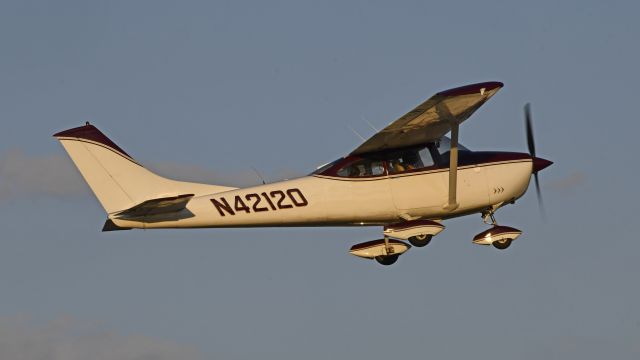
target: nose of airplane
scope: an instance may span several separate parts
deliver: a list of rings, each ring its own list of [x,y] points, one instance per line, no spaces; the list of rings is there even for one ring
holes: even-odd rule
[[[533,173],[536,173],[544,169],[553,164],[553,162],[542,158],[536,157],[532,157],[533,163]]]

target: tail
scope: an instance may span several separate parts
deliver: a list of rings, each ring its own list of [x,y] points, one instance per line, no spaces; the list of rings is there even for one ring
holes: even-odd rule
[[[194,196],[216,193],[233,189],[228,187],[201,184],[177,181],[162,177],[146,169],[95,127],[88,123],[83,126],[59,132],[54,135],[61,143],[107,213],[111,214],[127,210],[150,200],[184,196],[188,194]]]

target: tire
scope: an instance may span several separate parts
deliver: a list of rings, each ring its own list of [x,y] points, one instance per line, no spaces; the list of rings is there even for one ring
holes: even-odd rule
[[[502,250],[506,249],[511,245],[512,239],[504,239],[502,240],[498,240],[493,242],[492,245],[496,248]]]
[[[379,264],[387,266],[390,265],[394,264],[397,260],[399,256],[397,253],[396,255],[376,256],[375,259]]]
[[[429,244],[433,236],[434,235],[430,235],[422,234],[424,235],[419,235],[411,237],[410,236],[408,240],[411,245],[417,247],[423,247]]]

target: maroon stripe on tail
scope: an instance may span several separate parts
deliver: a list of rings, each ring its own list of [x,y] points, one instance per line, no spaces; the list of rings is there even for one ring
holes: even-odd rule
[[[110,139],[94,126],[88,123],[86,125],[62,131],[57,133],[52,136],[57,137],[67,137],[74,138],[83,139],[99,143],[112,149],[130,158],[132,157],[113,142]]]

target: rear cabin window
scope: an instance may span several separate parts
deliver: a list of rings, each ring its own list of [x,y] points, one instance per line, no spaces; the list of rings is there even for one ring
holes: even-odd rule
[[[383,160],[361,159],[346,165],[337,171],[337,175],[343,177],[359,177],[378,176],[386,174],[385,173]]]

